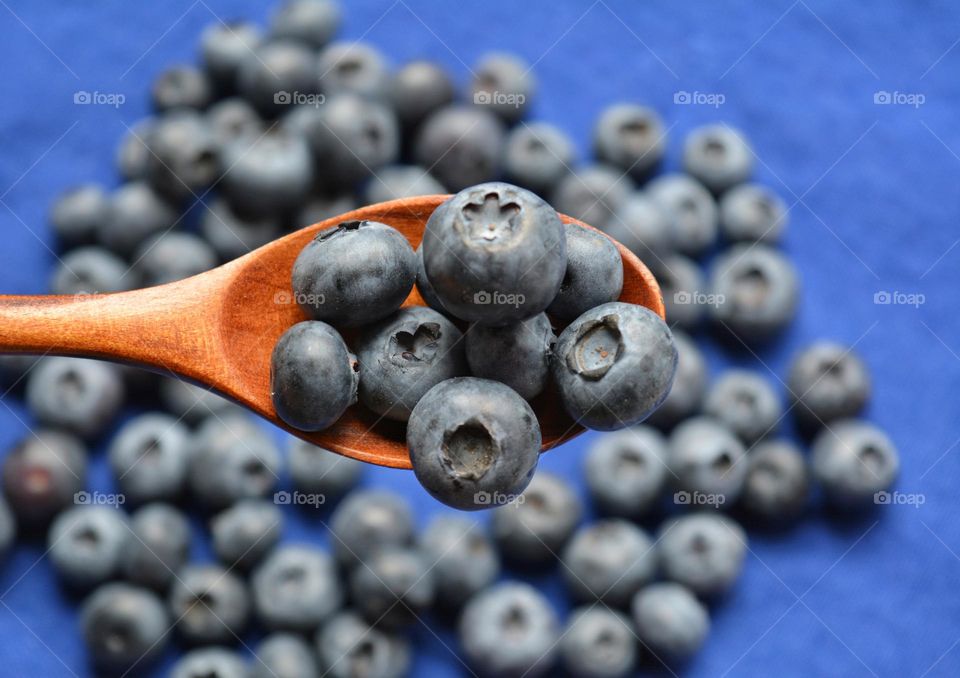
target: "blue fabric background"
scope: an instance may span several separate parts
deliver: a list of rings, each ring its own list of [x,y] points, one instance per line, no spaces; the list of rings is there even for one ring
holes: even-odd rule
[[[713,373],[730,364],[750,364],[780,380],[790,354],[812,338],[828,337],[857,346],[875,375],[876,391],[868,416],[888,429],[902,452],[901,492],[924,494],[922,507],[886,506],[859,521],[839,523],[817,512],[787,535],[753,534],[745,575],[735,591],[713,613],[713,631],[705,650],[683,670],[691,676],[788,675],[954,676],[960,673],[960,525],[957,500],[960,330],[957,308],[960,225],[960,86],[956,77],[960,56],[960,8],[949,1],[850,3],[809,0],[658,2],[549,0],[464,2],[350,0],[345,10],[344,36],[372,41],[398,64],[416,57],[436,58],[465,81],[469,65],[491,48],[514,50],[535,63],[540,86],[532,117],[558,123],[573,134],[585,158],[592,121],[605,104],[624,99],[656,106],[672,129],[668,166],[676,167],[680,140],[688,128],[719,119],[748,131],[761,161],[757,178],[777,189],[793,207],[785,247],[802,270],[804,293],[798,321],[784,341],[754,357],[711,347]],[[266,2],[218,0],[170,0],[153,3],[0,0],[0,290],[10,293],[43,293],[53,260],[45,214],[52,197],[71,184],[91,180],[114,184],[113,150],[127,127],[148,113],[148,83],[165,65],[194,59],[198,33],[216,17],[265,19]],[[20,546],[0,573],[0,675],[87,675],[73,604],[62,596],[40,548]],[[416,632],[418,676],[454,676],[465,672],[448,648],[456,648],[452,634],[420,628]],[[440,510],[405,472],[370,469],[368,483],[392,486],[409,496],[422,520]],[[581,454],[594,438],[588,435],[544,457],[542,467],[577,481]],[[12,395],[0,409],[0,450],[24,435],[30,418]],[[127,102],[119,108],[74,105],[76,90],[123,93]],[[321,526],[293,515],[288,540],[324,541]],[[673,103],[677,91],[723,94],[720,108]],[[877,291],[924,294],[920,307],[874,304]],[[875,92],[924,95],[921,106],[875,104]],[[101,490],[110,488],[101,456],[94,465],[93,484]],[[549,575],[541,580],[561,607],[559,581]]]

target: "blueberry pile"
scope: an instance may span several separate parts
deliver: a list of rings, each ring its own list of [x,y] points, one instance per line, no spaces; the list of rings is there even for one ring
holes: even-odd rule
[[[710,609],[734,589],[748,551],[745,527],[786,528],[806,516],[818,500],[845,515],[858,515],[895,482],[899,461],[895,445],[879,428],[861,419],[872,389],[868,368],[850,348],[823,339],[797,354],[781,387],[743,364],[710,379],[702,349],[711,327],[730,350],[775,341],[797,313],[798,273],[777,245],[787,224],[787,206],[769,188],[751,181],[754,157],[745,135],[724,125],[698,128],[683,141],[682,172],[658,175],[667,130],[655,110],[627,103],[608,106],[594,126],[592,163],[579,165],[570,136],[546,122],[524,122],[537,83],[522,59],[497,53],[477,64],[465,98],[441,66],[420,60],[391,71],[383,55],[367,44],[334,41],[342,16],[335,0],[284,0],[266,29],[247,22],[215,23],[201,36],[201,66],[172,66],[151,87],[155,116],[133,127],[117,152],[121,187],[80,186],[63,194],[49,214],[62,251],[50,287],[59,294],[120,291],[177,280],[231,260],[285,233],[367,204],[401,197],[456,192],[433,215],[416,251],[390,224],[347,222],[323,231],[300,254],[290,283],[307,319],[289,329],[274,349],[275,409],[292,426],[309,432],[327,428],[353,405],[404,425],[416,475],[430,495],[461,510],[492,506],[488,524],[446,511],[422,528],[402,495],[362,485],[363,465],[291,437],[283,449],[237,406],[177,379],[85,359],[7,357],[0,360],[3,386],[22,396],[37,427],[4,455],[0,469],[0,554],[22,541],[39,541],[78,613],[82,636],[97,674],[144,675],[174,647],[183,652],[169,673],[176,678],[398,678],[411,672],[417,624],[447,624],[458,634],[461,661],[480,676],[630,677],[641,667],[674,666],[696,653],[710,633]],[[537,468],[542,434],[530,403],[552,388],[572,420],[608,433],[595,438],[582,463],[587,504],[566,480]],[[663,291],[669,326],[643,308],[617,302],[624,279],[619,253],[604,234],[561,223],[554,209],[592,224],[630,249],[654,271]],[[330,548],[284,540],[284,525],[295,505],[324,525]],[[557,571],[571,609],[564,619],[531,580]],[[102,445],[112,477],[110,492],[93,491],[87,479],[92,448]],[[791,419],[811,453],[779,432]],[[212,553],[200,559],[194,543],[205,532]],[[400,308],[414,287],[427,305]]]

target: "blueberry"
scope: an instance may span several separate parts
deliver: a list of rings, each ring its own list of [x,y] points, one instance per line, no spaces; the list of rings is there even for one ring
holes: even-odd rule
[[[782,254],[764,245],[736,245],[720,255],[714,263],[710,286],[715,303],[710,309],[713,320],[733,333],[745,342],[766,339],[780,331],[793,320],[796,312],[799,284],[795,268]]]
[[[730,589],[741,573],[747,548],[745,532],[737,523],[724,515],[710,512],[700,512],[672,519],[661,526],[658,541],[661,568],[665,578],[684,585],[699,595],[707,597],[723,594]]]
[[[84,601],[81,611],[81,624],[83,637],[94,665],[105,671],[130,672],[137,666],[141,672],[151,662],[163,653],[169,637],[169,618],[162,602],[153,592],[123,583],[111,583],[98,588]]]
[[[757,184],[744,184],[728,190],[720,200],[720,228],[723,235],[728,241],[762,242],[768,244],[776,244],[780,239],[788,221],[787,208],[783,201],[769,189]]]
[[[597,121],[593,135],[594,152],[598,160],[608,163],[640,180],[644,179],[660,162],[665,152],[666,142],[666,131],[660,118],[652,109],[635,104],[619,103],[605,109]]]
[[[342,603],[343,593],[333,559],[325,552],[313,547],[296,545],[287,545],[273,551],[254,571],[251,578],[254,603],[258,619],[267,629],[309,632],[315,629],[335,612]]]
[[[271,38],[297,40],[312,48],[318,49],[326,45],[338,30],[341,22],[341,12],[339,4],[334,0],[285,0],[272,17],[270,28]]]
[[[739,369],[731,369],[722,374],[707,392],[703,407],[704,414],[715,418],[735,434],[747,445],[751,445],[774,432],[783,414],[783,408],[776,393],[768,382],[753,372]]]
[[[754,154],[748,143],[740,132],[725,125],[707,125],[695,129],[689,133],[684,142],[682,163],[685,171],[699,180],[713,192],[719,193],[748,180],[753,171],[754,161]]]
[[[151,159],[149,147],[150,137],[156,124],[155,119],[148,118],[138,122],[128,129],[117,148],[115,156],[120,176],[127,181],[134,182],[146,179],[149,165]],[[96,225],[98,238],[102,230],[102,225],[99,220]],[[109,206],[108,211],[103,221],[109,218]]]
[[[250,678],[250,673],[246,662],[237,652],[220,647],[206,647],[193,650],[183,655],[172,667],[169,674],[169,678]]]
[[[671,253],[673,246],[671,222],[666,211],[645,193],[637,191],[628,198],[611,217],[606,224],[598,224],[604,232],[637,255],[648,266],[654,266]]]
[[[601,227],[610,222],[614,214],[623,208],[635,191],[631,178],[610,166],[602,164],[594,164],[579,169],[564,176],[556,185],[551,196],[551,202],[559,212],[597,227]]]
[[[220,148],[239,139],[246,137],[258,138],[264,131],[264,123],[255,109],[245,100],[238,97],[232,97],[222,100],[210,107],[207,111],[205,117],[210,133]]]
[[[612,302],[595,307],[572,322],[559,337],[553,360],[553,374],[565,408],[569,415],[580,424],[592,429],[609,430],[630,426],[641,422],[662,403],[670,388],[676,367],[677,354],[669,328],[656,314],[644,307],[618,302]]]
[[[112,251],[124,256],[130,256],[146,240],[152,236],[166,232],[176,226],[179,216],[170,204],[145,182],[136,181],[120,187],[111,197],[107,218],[100,225],[98,235],[100,243]]]
[[[458,609],[472,596],[489,586],[497,577],[500,571],[500,562],[491,540],[483,527],[477,522],[455,515],[440,515],[433,518],[419,538],[420,549],[428,563],[432,563],[431,572],[435,588],[435,604],[446,609]]]
[[[203,237],[222,261],[229,261],[244,255],[272,241],[280,235],[281,229],[279,220],[273,217],[247,218],[237,214],[225,200],[216,200],[205,210],[201,220],[200,227]]]
[[[503,325],[525,319],[544,311],[558,292],[566,270],[566,239],[563,226],[554,209],[533,193],[505,183],[493,182],[470,187],[450,198],[434,211],[427,223],[422,244],[426,274],[443,305],[450,313],[464,320],[490,325]]]
[[[566,270],[559,291],[547,310],[552,315],[564,321],[570,321],[599,305],[617,300],[620,296],[623,284],[623,266],[621,256],[616,246],[607,236],[573,223],[565,224],[567,259]]]
[[[602,607],[591,606],[576,609],[571,614],[559,645],[561,660],[566,671],[573,678],[626,678],[634,674],[638,656],[637,642],[629,619],[622,614]]]
[[[663,660],[683,660],[692,656],[702,647],[709,631],[710,623],[707,610],[687,588],[674,582],[653,583],[638,593],[632,604],[632,617],[639,637],[646,648]]]
[[[278,543],[282,532],[283,516],[280,510],[274,503],[264,500],[244,500],[216,515],[211,522],[211,531],[214,551],[221,562],[231,568],[236,567],[243,571],[249,570],[261,560]]]
[[[664,302],[666,319],[670,326],[690,331],[697,330],[705,314],[705,306],[708,301],[717,302],[708,298],[706,294],[706,286],[702,272],[698,263],[681,254],[671,254],[657,261],[652,268],[660,287]]]
[[[748,469],[740,500],[742,504],[751,514],[770,521],[787,521],[799,515],[805,507],[809,491],[809,472],[803,455],[793,444],[785,440],[768,440],[758,443],[748,456]]]
[[[294,95],[307,95],[315,93],[318,87],[316,73],[315,56],[308,47],[291,40],[279,40],[265,43],[247,52],[237,68],[237,83],[240,94],[246,99],[265,117],[277,116],[291,105]]]
[[[130,536],[126,541],[120,561],[121,572],[127,580],[137,585],[164,592],[178,570],[187,562],[190,552],[191,530],[186,516],[179,510],[168,504],[152,503],[142,507],[132,514],[129,525]]]
[[[422,397],[412,411],[407,430],[407,441],[414,473],[421,484],[438,501],[463,510],[475,510],[490,507],[491,498],[519,494],[530,480],[538,462],[541,444],[540,428],[533,410],[517,393],[501,383],[470,377],[449,379],[435,386]]]
[[[811,461],[813,477],[821,484],[828,500],[837,507],[854,509],[868,506],[872,500],[879,504],[876,494],[890,489],[899,471],[899,455],[895,446],[885,433],[875,426],[866,422],[849,419],[844,419],[832,423],[813,440]]]
[[[474,107],[451,105],[437,110],[425,119],[417,135],[414,143],[414,155],[418,164],[429,169],[442,184],[451,190],[458,191],[479,183],[495,179],[498,174],[506,132],[501,121],[491,111]]]
[[[362,476],[365,464],[357,460],[331,452],[295,437],[290,436],[289,440],[288,461],[292,484],[296,491],[306,494],[323,495],[325,503],[334,501],[345,495],[355,487]]]
[[[221,416],[231,411],[239,411],[239,406],[223,398],[207,388],[197,386],[179,378],[169,377],[162,380],[159,387],[159,396],[164,409],[178,419],[192,425],[198,424],[211,415]]]
[[[221,643],[234,643],[247,626],[250,614],[250,598],[245,584],[238,576],[217,565],[189,565],[179,570],[168,595],[169,612],[181,637],[189,644],[206,645]]]
[[[218,157],[219,144],[206,119],[195,111],[177,111],[161,117],[153,128],[149,141],[150,155],[147,168],[147,178],[155,189],[173,201],[183,202],[196,197],[220,177],[220,168]]]
[[[185,65],[177,65],[164,70],[154,81],[151,89],[153,108],[159,112],[183,109],[202,109],[209,105],[213,97],[212,87],[205,73],[196,67]]]
[[[787,387],[791,408],[801,425],[808,428],[816,428],[838,419],[854,417],[862,412],[870,396],[871,388],[870,374],[860,357],[851,349],[830,341],[817,341],[803,349],[792,361],[787,380]]]
[[[249,60],[261,43],[262,39],[260,29],[252,23],[235,21],[227,22],[217,20],[203,31],[200,41],[201,60],[213,86],[221,93],[233,93],[237,88],[238,73],[242,64]]]
[[[343,327],[363,325],[385,318],[398,309],[410,292],[415,281],[417,265],[414,251],[403,235],[388,225],[370,221],[349,221],[324,229],[300,253],[293,266],[292,285],[302,310],[312,318]]]
[[[460,640],[467,662],[482,675],[501,676],[527,676],[531,678],[549,674],[557,657],[557,644],[560,638],[559,623],[556,614],[545,597],[530,585],[517,582],[497,584],[480,593],[469,601],[464,609],[458,625]]]
[[[373,204],[398,199],[429,195],[443,194],[447,192],[443,186],[422,167],[410,165],[393,165],[380,169],[369,181],[365,190],[365,196],[367,204]]]
[[[400,143],[397,121],[392,112],[380,102],[368,99],[356,93],[341,93],[326,100],[324,104],[305,114],[305,119],[298,122],[317,162],[317,173],[326,185],[348,190],[398,159]]]
[[[317,321],[306,321],[297,324],[285,332],[273,350],[271,369],[271,393],[278,416],[291,426],[306,431],[322,430],[336,422],[349,406],[356,402],[359,365],[337,332],[327,324]]]
[[[70,189],[59,196],[51,208],[49,219],[58,240],[63,245],[69,247],[93,242],[101,222],[106,220],[109,209],[109,200],[103,188],[94,184],[84,184]]]
[[[88,589],[108,581],[119,572],[122,554],[130,534],[125,515],[115,507],[80,505],[64,511],[52,522],[47,539],[48,551],[53,567],[64,583],[78,589]]]
[[[331,678],[401,678],[408,675],[411,662],[411,647],[406,640],[370,626],[354,612],[344,611],[334,616],[321,627],[316,636],[316,648],[322,675]]]
[[[189,461],[189,432],[183,424],[168,415],[157,413],[149,413],[133,418],[123,425],[111,442],[108,451],[109,461],[119,488],[129,502],[135,504],[159,500],[173,500],[181,496],[185,483]]]
[[[271,438],[244,414],[228,414],[221,417],[212,416],[202,425],[193,439],[188,476],[188,481],[194,497],[205,506],[216,509],[223,508],[243,499],[264,497],[270,494],[278,480],[280,461],[279,453]]]
[[[455,92],[454,86],[449,76],[439,64],[424,60],[417,60],[406,64],[393,75],[389,88],[389,99],[401,125],[405,130],[414,131],[431,113],[448,105],[454,100]]]
[[[330,520],[331,545],[338,563],[347,568],[354,567],[366,560],[380,548],[403,547],[412,543],[414,532],[412,512],[408,503],[401,495],[382,490],[359,490],[348,495],[335,510]]]
[[[667,484],[667,441],[655,430],[645,426],[637,426],[602,436],[589,449],[584,459],[583,471],[590,497],[599,510],[605,514],[618,517],[637,519],[647,514],[657,501]]]
[[[701,256],[715,244],[718,232],[718,210],[716,202],[707,189],[695,179],[681,174],[668,174],[656,178],[647,185],[647,192],[651,199],[666,213],[671,225],[673,246],[679,252],[695,257]]]
[[[505,53],[493,53],[485,56],[473,69],[473,77],[470,87],[473,103],[487,107],[507,123],[512,124],[523,118],[535,93],[536,83],[531,71],[532,67],[516,55]]]
[[[37,356],[25,354],[8,354],[6,355],[0,355],[0,382],[11,392],[17,389],[21,390],[26,376],[36,365],[40,358]]]
[[[147,240],[137,252],[135,267],[144,286],[160,285],[181,280],[214,268],[217,263],[217,256],[207,242],[192,234],[171,232]]]
[[[654,578],[657,572],[657,553],[651,540],[641,529],[622,519],[605,519],[582,528],[575,533],[563,551],[561,561],[563,566],[562,573],[568,589],[574,600],[583,603],[601,602],[611,606],[627,607],[635,593]]]
[[[250,678],[320,678],[320,673],[312,648],[307,641],[298,635],[290,633],[279,632],[267,636],[256,648]]]
[[[664,429],[670,429],[679,422],[699,412],[707,387],[707,368],[705,359],[701,351],[689,336],[675,329],[672,334],[678,354],[678,360],[676,374],[670,391],[660,408],[653,413],[647,421],[651,425]]]
[[[17,534],[16,518],[7,500],[0,494],[0,561],[8,555],[15,543]]]
[[[118,413],[124,398],[124,385],[121,373],[116,366],[99,361],[64,357],[47,357],[40,360],[27,378],[26,393],[27,405],[34,417],[43,425],[62,428],[85,438],[95,438],[109,426]]]
[[[684,497],[677,502],[707,504],[721,508],[730,504],[739,496],[747,472],[746,453],[743,443],[726,427],[712,419],[705,417],[696,417],[687,420],[675,428],[670,437],[668,463],[672,472],[675,489]]]
[[[462,332],[441,314],[427,307],[408,307],[366,329],[354,344],[360,368],[359,399],[367,407],[381,416],[398,421],[406,421],[417,402],[434,386],[445,380],[465,375],[467,371]]]
[[[470,327],[465,338],[466,357],[472,374],[477,377],[498,381],[512,388],[523,398],[530,400],[543,391],[548,381],[550,359],[556,340],[548,317],[543,313],[505,327],[491,327],[475,324]]]
[[[235,210],[248,218],[258,218],[276,216],[298,209],[306,200],[314,182],[313,163],[308,142],[300,136],[289,132],[281,126],[277,126],[256,137],[244,136],[224,146],[221,152],[222,163],[225,170],[220,185],[224,196]]]
[[[379,550],[351,573],[349,583],[352,599],[360,612],[372,625],[387,628],[400,628],[409,626],[417,621],[433,602],[435,590],[431,564],[415,548],[399,548]]]
[[[541,195],[549,195],[557,185],[570,171],[576,161],[574,144],[568,135],[560,129],[547,123],[532,123],[518,126],[509,133],[504,149],[503,166],[504,174],[509,181]]]
[[[129,268],[125,262],[105,249],[97,246],[75,248],[64,255],[54,273],[51,283],[51,293],[56,294],[73,295],[117,292],[132,289],[135,285],[137,276],[131,273]]]
[[[546,472],[541,472],[534,477],[522,495],[506,505],[501,506],[494,511],[491,523],[491,533],[505,560],[517,565],[538,567],[554,562],[573,533],[582,516],[582,506],[572,487],[560,477]]]
[[[295,227],[302,227],[312,225],[357,209],[360,205],[353,195],[348,193],[327,195],[315,195],[300,209],[295,218]]]
[[[328,96],[333,96],[346,93],[356,94],[374,99],[384,99],[388,96],[389,80],[389,71],[382,55],[370,45],[359,42],[336,42],[327,46],[320,52],[317,62],[317,71],[321,90]]]
[[[422,244],[415,251],[417,258],[417,267],[416,286],[418,291],[426,304],[433,309],[438,311],[445,312],[443,305],[426,275],[424,266]]]
[[[22,528],[43,527],[61,510],[73,504],[75,495],[84,489],[87,467],[86,449],[79,439],[59,431],[38,429],[12,447],[3,459],[2,470],[3,493]]]

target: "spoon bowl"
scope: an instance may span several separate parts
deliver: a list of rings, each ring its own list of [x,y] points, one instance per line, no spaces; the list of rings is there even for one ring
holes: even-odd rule
[[[337,423],[322,432],[310,433],[290,428],[275,414],[270,391],[270,366],[272,349],[285,330],[306,318],[294,298],[290,280],[293,264],[300,252],[320,230],[348,220],[380,221],[398,229],[415,248],[419,245],[428,217],[448,196],[439,195],[396,200],[364,207],[293,232],[218,268],[178,282],[130,292],[68,296],[0,296],[0,353],[30,353],[90,357],[131,364],[185,379],[211,389],[299,437],[339,454],[379,465],[410,469],[403,424],[381,418],[358,404],[349,409]],[[623,260],[624,280],[621,301],[645,306],[664,318],[664,308],[659,286],[647,267],[631,252],[616,242]],[[545,451],[573,437],[584,430],[566,415],[555,392],[549,390],[531,403],[539,419]],[[415,287],[403,305],[426,305]],[[561,214],[561,221],[589,226]]]

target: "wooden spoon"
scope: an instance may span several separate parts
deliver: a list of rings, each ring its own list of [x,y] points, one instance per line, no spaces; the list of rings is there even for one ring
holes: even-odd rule
[[[419,244],[429,215],[449,196],[424,196],[368,206],[302,229],[270,243],[230,263],[188,279],[156,287],[120,293],[67,296],[0,296],[0,353],[31,353],[98,358],[140,366],[162,373],[172,373],[210,388],[297,436],[342,455],[385,466],[410,469],[403,425],[382,419],[358,405],[350,408],[335,426],[316,434],[293,430],[276,416],[270,393],[270,365],[272,348],[283,332],[306,317],[291,297],[291,268],[300,251],[321,229],[349,220],[373,220],[388,224],[402,232],[414,248]],[[664,308],[658,283],[644,264],[632,253],[617,242],[624,266],[622,301],[646,306],[663,317]],[[555,393],[545,393],[533,403],[541,425],[545,450],[583,432],[564,412]],[[425,305],[415,287],[403,305]],[[562,215],[563,222],[583,223]]]

